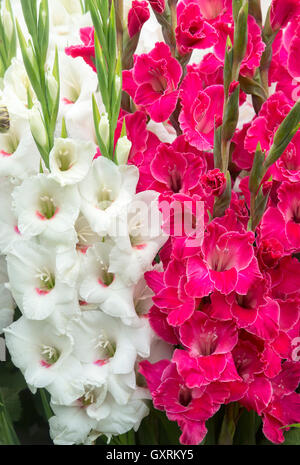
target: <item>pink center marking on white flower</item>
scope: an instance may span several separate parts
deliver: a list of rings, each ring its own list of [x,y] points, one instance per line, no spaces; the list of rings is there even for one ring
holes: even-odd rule
[[[146,248],[147,244],[136,244],[138,245],[134,245],[133,247],[138,250],[142,250]]]
[[[8,157],[12,155],[12,153],[9,153],[3,150],[0,150],[0,154],[5,157]]]
[[[52,365],[48,363],[44,360],[40,360],[40,365],[45,368],[50,368],[51,366]]]
[[[101,359],[97,360],[93,363],[96,365],[101,367],[102,366],[103,366],[108,363],[108,360],[106,359]]]
[[[89,246],[82,246],[78,245],[77,247],[76,245],[76,249],[83,254],[86,254],[87,250],[88,250]]]
[[[70,105],[74,104],[74,102],[66,98],[63,98],[62,100],[66,105]]]
[[[51,220],[55,217],[59,210],[57,207],[53,215],[49,218],[48,218],[39,211],[37,209],[36,214],[36,215],[39,219],[43,221],[47,220]]]
[[[50,290],[46,290],[38,288],[35,289],[38,294],[39,295],[44,296],[42,295],[46,295],[50,293],[51,289]]]
[[[14,227],[14,231],[19,235],[21,235],[20,231],[17,225]]]

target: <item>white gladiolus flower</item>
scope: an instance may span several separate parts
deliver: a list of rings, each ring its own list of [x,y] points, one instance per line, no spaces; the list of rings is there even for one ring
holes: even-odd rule
[[[8,132],[0,135],[0,176],[9,176],[24,180],[29,175],[38,173],[39,169],[40,158],[38,150],[31,134],[28,122],[24,119],[10,114],[10,128]]]
[[[24,317],[21,318],[5,329],[6,342],[14,364],[21,370],[27,382],[35,393],[36,388],[47,388],[57,402],[66,404],[70,404],[84,393],[81,377],[81,363],[72,355],[73,347],[73,340],[69,335],[59,333],[54,326],[49,323],[36,321],[29,321]]]
[[[4,328],[11,324],[13,320],[14,310],[16,305],[9,290],[6,285],[8,282],[7,267],[6,262],[4,257],[0,257],[0,334],[2,333]]]
[[[91,386],[87,386],[86,394],[81,401],[67,407],[62,406],[52,405],[55,416],[50,419],[50,434],[54,444],[59,445],[84,444],[90,444],[89,432],[94,440],[102,434],[109,438],[113,435],[119,435],[133,429],[137,431],[143,418],[149,413],[148,408],[143,400],[137,400],[133,398],[125,406],[120,406],[108,393],[104,400],[101,389],[95,389]],[[93,403],[97,406],[99,410],[102,414],[102,418],[98,421],[89,415]]]
[[[86,176],[90,168],[94,156],[96,152],[96,145],[92,142],[82,141],[66,138],[67,139],[60,138],[55,139],[53,148],[50,153],[49,161],[50,163],[51,177],[63,186],[78,183]]]
[[[57,182],[45,174],[39,174],[31,178],[26,179],[20,186],[16,187],[13,193],[14,207],[18,220],[18,227],[21,233],[28,238],[42,234],[45,239],[51,240],[58,242],[64,239],[65,234],[69,241],[75,234],[74,225],[79,213],[80,200],[76,186],[61,187]]]
[[[138,315],[142,317],[148,313],[153,304],[152,298],[154,294],[152,290],[148,286],[144,277],[142,277],[135,286],[134,289],[134,293],[133,298],[135,310],[137,314]]]
[[[114,244],[110,241],[98,243],[88,249],[83,259],[82,272],[82,278],[79,290],[80,295],[83,301],[100,305],[102,310],[109,315],[116,317],[120,317],[126,324],[132,324],[138,319],[133,304],[133,286],[128,286],[120,276],[120,269],[115,273],[110,273],[110,254]]]
[[[52,315],[60,317],[64,314],[73,316],[78,307],[74,306],[75,293],[74,289],[64,283],[56,268],[55,258],[55,251],[37,244],[31,241],[17,243],[13,246],[13,250],[8,254],[7,259],[9,280],[12,293],[21,311],[28,319],[42,320]]]
[[[3,81],[4,86],[2,96],[3,101],[9,109],[10,112],[26,119],[28,118],[28,114],[30,111],[28,108],[28,95],[29,95],[33,103],[37,103],[37,100],[28,77],[22,60],[17,58],[13,58],[12,63],[6,71]]]
[[[93,163],[89,173],[79,186],[79,190],[82,198],[81,209],[82,212],[89,222],[92,229],[98,234],[103,236],[109,233],[112,223],[130,202],[134,195],[138,179],[138,169],[133,166],[117,166],[111,161],[103,157],[98,157]]]
[[[148,324],[144,319],[140,320],[139,326],[134,328],[123,325],[119,319],[111,317],[98,310],[82,312],[82,315],[70,323],[68,329],[74,340],[74,353],[77,359],[83,363],[93,365],[94,370],[90,370],[90,375],[95,376],[93,382],[97,381],[98,375],[101,380],[106,378],[111,375],[119,375],[128,374],[133,371],[137,355],[144,358],[150,355],[151,332]]]
[[[90,225],[84,215],[80,213],[75,223],[75,229],[77,236],[76,250],[82,254],[85,254],[89,247],[103,239],[91,229]]]
[[[64,54],[60,59],[61,102],[60,108],[59,119],[65,118],[68,136],[73,138],[91,141],[94,139],[94,127],[92,105],[91,106],[92,95],[96,93],[97,98],[99,108],[103,107],[101,99],[97,90],[97,75],[93,71],[80,57],[72,58]]]
[[[110,437],[138,429],[142,420],[149,412],[146,401],[151,400],[151,395],[139,370],[139,362],[146,359],[152,362],[171,358],[173,347],[158,338],[151,328],[148,315],[153,303],[153,292],[147,284],[144,274],[148,271],[163,268],[162,264],[154,266],[155,257],[167,239],[161,228],[161,214],[158,207],[158,192],[147,191],[136,194],[139,172],[137,166],[127,165],[132,143],[123,132],[117,142],[113,161],[100,154],[95,132],[92,97],[96,99],[100,116],[99,130],[103,143],[109,146],[109,134],[116,107],[107,114],[102,99],[97,75],[82,57],[72,58],[65,53],[65,47],[82,44],[91,31],[92,22],[90,13],[83,13],[87,5],[81,0],[50,0],[48,18],[42,7],[40,19],[44,26],[49,18],[49,44],[41,73],[41,91],[34,85],[42,103],[38,100],[25,70],[20,47],[5,74],[0,87],[0,104],[8,108],[10,128],[0,136],[0,333],[4,333],[12,362],[23,374],[30,390],[34,393],[44,387],[51,396],[50,404],[54,414],[50,421],[50,434],[54,444],[93,444],[100,435]],[[137,53],[149,52],[162,37],[161,29],[150,7],[151,17],[142,28]],[[10,0],[27,44],[28,59],[36,64],[35,50],[37,46],[23,17],[20,0]],[[147,128],[166,142],[172,142],[176,135],[169,124],[150,122]],[[4,14],[4,28],[8,36],[13,32],[10,15]],[[125,22],[133,0],[124,0],[123,11]],[[116,75],[111,77],[117,93],[121,88],[121,78]],[[59,81],[52,66],[58,50]],[[17,306],[23,315],[14,323],[14,311]],[[47,103],[40,95],[46,91]]]
[[[17,218],[13,210],[12,205],[12,193],[15,187],[10,181],[9,178],[0,178],[0,203],[1,207],[0,212],[0,253],[4,254],[8,253],[14,243],[23,240],[23,238],[18,228],[18,223]]]
[[[115,238],[116,247],[112,250],[110,258],[110,270],[114,273],[118,270],[124,270],[124,278],[126,282],[136,283],[140,278],[144,272],[148,270],[157,253],[166,241],[167,237],[163,233],[161,229],[161,213],[159,212],[157,200],[158,194],[153,191],[146,191],[140,193],[135,196],[135,201],[129,207],[125,217],[126,224],[123,223],[124,233],[121,238]]]
[[[49,2],[50,24],[51,31],[49,48],[53,49],[57,46],[62,53],[67,45],[80,42],[79,32],[80,28],[92,25],[90,14],[82,15],[81,0],[52,0]]]

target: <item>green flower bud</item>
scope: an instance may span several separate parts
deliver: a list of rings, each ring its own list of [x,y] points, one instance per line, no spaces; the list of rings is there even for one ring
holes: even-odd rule
[[[237,126],[239,114],[239,97],[240,85],[235,83],[234,83],[232,84],[237,86],[235,88],[229,97],[225,107],[223,122],[222,129],[222,141],[230,141],[234,134]]]
[[[1,105],[0,108],[0,133],[6,133],[10,128],[10,119],[8,111],[6,106]]]
[[[241,63],[245,55],[247,47],[248,33],[248,1],[244,1],[243,5],[239,12],[236,24],[235,23],[234,40],[234,63]],[[234,79],[238,77],[233,77]]]
[[[249,179],[249,189],[251,193],[256,194],[258,190],[264,174],[263,165],[265,159],[265,155],[264,152],[262,152],[260,143],[258,143],[256,150],[252,167]]]

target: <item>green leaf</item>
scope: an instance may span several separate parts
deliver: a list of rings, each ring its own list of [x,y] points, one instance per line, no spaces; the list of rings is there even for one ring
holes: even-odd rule
[[[294,428],[288,431],[284,434],[285,438],[283,445],[300,445],[300,432],[299,428]]]
[[[37,46],[39,46],[40,52],[40,60],[41,64],[44,64],[46,60],[48,48],[49,40],[49,19],[48,0],[42,0],[40,4],[39,10],[38,31],[37,37],[38,43],[37,41]]]
[[[261,425],[262,421],[255,411],[251,410],[250,412],[244,409],[238,421],[234,438],[234,445],[256,445],[256,435],[260,425]]]
[[[275,134],[272,145],[264,165],[266,171],[272,164],[276,162],[283,153],[289,144],[300,127],[300,99],[293,107],[280,125]]]

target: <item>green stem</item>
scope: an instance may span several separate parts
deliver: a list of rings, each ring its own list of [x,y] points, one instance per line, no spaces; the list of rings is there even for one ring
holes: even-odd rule
[[[11,418],[7,409],[5,405],[2,401],[2,397],[0,393],[0,422],[4,436],[3,440],[4,438],[5,445],[20,445],[20,442],[14,428]]]
[[[124,24],[124,11],[123,0],[115,0],[116,6],[116,17],[117,35],[117,39],[118,49],[122,57],[123,49],[123,44]]]
[[[42,388],[38,391],[40,391],[40,394],[42,402],[45,415],[47,422],[53,415],[53,413],[49,404],[46,394],[45,390]]]
[[[225,412],[223,421],[218,441],[218,445],[232,445],[236,429],[236,425],[239,418],[241,409],[238,403],[231,403],[225,407]]]

